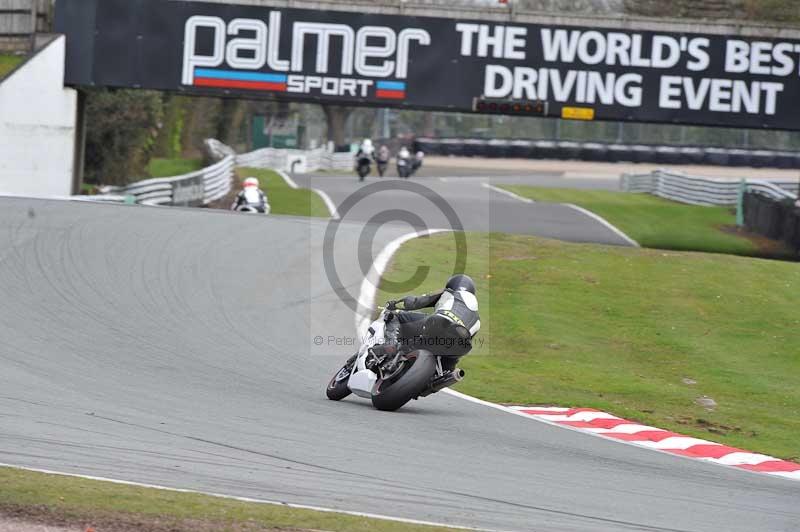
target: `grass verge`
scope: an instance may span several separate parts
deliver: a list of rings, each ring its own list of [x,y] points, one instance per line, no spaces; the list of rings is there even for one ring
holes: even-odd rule
[[[18,65],[25,59],[25,56],[16,55],[10,54],[0,54],[0,79],[1,79]]]
[[[150,176],[155,178],[162,177],[171,177],[186,174],[201,169],[203,164],[201,159],[167,158],[153,158],[147,166],[147,170]]]
[[[800,358],[797,354],[797,292],[800,288],[800,269],[797,264],[725,255],[572,244],[526,236],[468,233],[467,271],[477,282],[483,327],[475,350],[460,363],[469,376],[456,389],[490,401],[503,403],[595,407],[643,423],[788,459],[800,459]],[[420,266],[431,268],[424,284],[415,291],[438,290],[453,270],[455,247],[453,235],[439,235],[406,243],[397,254],[384,278],[398,282],[409,278]],[[718,404],[712,411],[695,402],[706,395]],[[379,292],[380,302],[402,294]]]
[[[303,188],[293,189],[289,187],[280,175],[271,170],[251,168],[238,168],[237,175],[242,179],[251,176],[258,178],[262,189],[267,194],[271,209],[271,214],[282,214],[328,218],[330,214],[323,200],[311,190]],[[239,186],[235,187],[237,194]]]
[[[188,531],[257,530],[287,530],[368,531],[390,532],[411,530],[423,532],[453,530],[448,528],[424,526],[351,516],[344,514],[291,508],[279,505],[245,502],[198,494],[167,491],[0,467],[0,513],[43,523],[118,530],[152,530],[176,532]]]
[[[730,207],[707,207],[682,204],[651,195],[599,190],[583,190],[518,186],[501,186],[505,189],[525,197],[538,201],[576,204],[601,216],[620,229],[644,247],[662,249],[700,251],[744,255],[760,255],[759,248],[751,240],[730,231],[726,232],[722,228],[735,228],[735,214]]]

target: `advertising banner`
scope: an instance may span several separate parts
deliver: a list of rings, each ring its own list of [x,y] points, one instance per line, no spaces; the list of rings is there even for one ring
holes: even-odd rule
[[[615,120],[800,130],[800,41],[796,40],[547,25],[279,8],[168,0],[58,0],[56,28],[68,36],[66,81],[71,85],[145,88],[208,95],[225,95],[453,111],[540,115],[582,120]]]

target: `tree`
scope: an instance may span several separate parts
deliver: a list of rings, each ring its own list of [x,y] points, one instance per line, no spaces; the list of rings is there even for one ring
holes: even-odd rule
[[[327,137],[329,141],[333,141],[337,148],[347,144],[346,131],[346,127],[347,121],[353,110],[351,107],[324,104],[322,107],[326,117],[327,123]]]
[[[88,91],[86,103],[86,128],[85,179],[87,183],[121,185],[146,175],[145,169],[151,156],[163,117],[163,103],[161,94],[153,91],[96,89]]]

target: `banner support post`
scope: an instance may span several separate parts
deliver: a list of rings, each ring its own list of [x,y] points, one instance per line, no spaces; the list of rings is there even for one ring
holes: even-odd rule
[[[746,189],[746,181],[744,178],[740,180],[739,185],[737,196],[736,226],[741,227],[744,225],[744,208],[743,210],[744,197]]]

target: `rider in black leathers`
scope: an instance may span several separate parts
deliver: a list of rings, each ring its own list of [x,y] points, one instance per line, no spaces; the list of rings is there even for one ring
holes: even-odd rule
[[[444,370],[452,370],[459,358],[467,354],[472,349],[472,340],[480,328],[480,321],[474,283],[471,278],[465,275],[455,275],[449,279],[444,290],[436,293],[417,296],[409,295],[398,301],[390,301],[387,305],[390,309],[402,301],[403,309],[395,311],[394,316],[386,324],[383,349],[390,354],[400,348],[424,348],[442,357]],[[415,311],[424,308],[434,308],[434,312],[430,314]]]

